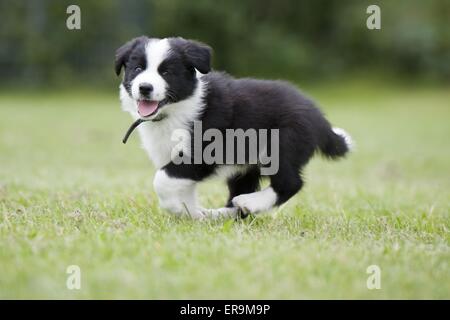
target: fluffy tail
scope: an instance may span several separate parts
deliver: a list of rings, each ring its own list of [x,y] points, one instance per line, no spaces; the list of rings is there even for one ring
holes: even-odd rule
[[[326,138],[322,146],[320,146],[320,151],[326,156],[330,158],[334,159],[345,156],[351,150],[353,146],[353,142],[351,136],[347,132],[340,128],[333,128],[327,132]]]

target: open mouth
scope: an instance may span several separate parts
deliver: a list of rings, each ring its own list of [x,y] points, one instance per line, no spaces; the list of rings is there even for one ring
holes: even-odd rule
[[[159,121],[165,118],[167,115],[161,114],[152,119],[142,119],[147,118],[157,113],[159,108],[163,106],[168,103],[167,98],[161,101],[151,100],[147,100],[143,99],[138,101],[138,113],[141,117],[136,120],[130,127],[127,131],[122,141],[125,144],[133,131],[142,123],[148,121]]]
[[[159,103],[159,101],[153,100],[138,100],[138,114],[142,117],[148,117],[156,113],[158,109]]]

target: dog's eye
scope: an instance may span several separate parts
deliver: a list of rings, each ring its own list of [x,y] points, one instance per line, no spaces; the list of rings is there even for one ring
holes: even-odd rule
[[[163,76],[165,76],[169,74],[169,71],[165,70],[166,71],[162,71],[161,74]]]
[[[138,67],[135,68],[135,72],[141,72],[142,70],[142,68],[138,66]]]

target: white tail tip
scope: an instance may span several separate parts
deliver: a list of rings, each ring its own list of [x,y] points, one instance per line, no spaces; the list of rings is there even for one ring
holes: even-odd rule
[[[338,135],[342,137],[344,139],[349,151],[352,151],[354,148],[354,142],[352,138],[344,129],[338,128],[332,128],[333,132]]]

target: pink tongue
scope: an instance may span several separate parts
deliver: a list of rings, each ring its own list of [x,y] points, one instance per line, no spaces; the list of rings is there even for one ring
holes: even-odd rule
[[[156,101],[140,100],[138,103],[138,112],[140,116],[146,117],[150,115],[155,112],[158,106],[158,101]]]

